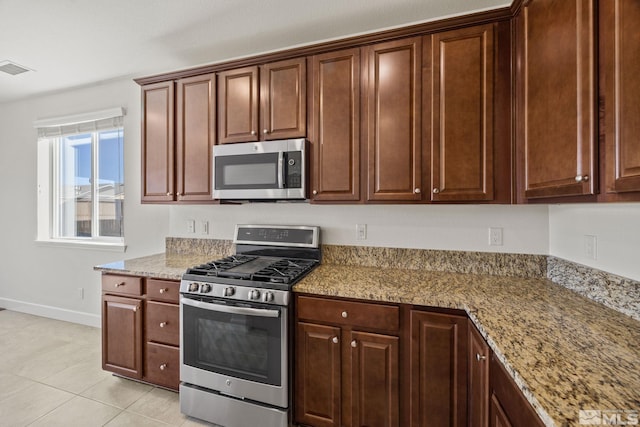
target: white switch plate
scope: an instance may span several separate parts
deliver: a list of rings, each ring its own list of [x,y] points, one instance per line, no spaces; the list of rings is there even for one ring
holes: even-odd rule
[[[597,237],[594,235],[584,235],[584,251],[585,257],[589,259],[596,260],[597,258]]]
[[[188,219],[186,223],[187,233],[195,233],[195,220],[191,219]]]
[[[356,224],[356,239],[359,240],[366,240],[367,238],[367,225],[365,224]]]
[[[503,244],[503,228],[499,227],[490,227],[489,230],[489,245],[492,246],[502,246]]]

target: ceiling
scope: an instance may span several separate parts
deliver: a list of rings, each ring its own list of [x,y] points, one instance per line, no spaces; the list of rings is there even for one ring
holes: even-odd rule
[[[511,1],[498,0],[173,0],[0,0],[0,67],[4,61],[10,61],[32,70],[15,76],[0,71],[0,104],[46,93],[54,92],[120,78],[142,77],[269,51],[450,16],[505,6]]]

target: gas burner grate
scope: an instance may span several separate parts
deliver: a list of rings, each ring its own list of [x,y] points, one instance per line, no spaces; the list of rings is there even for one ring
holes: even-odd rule
[[[187,270],[187,274],[191,274],[207,276],[217,276],[225,271],[238,266],[254,260],[258,257],[254,256],[242,255],[232,255],[232,256],[195,266]]]

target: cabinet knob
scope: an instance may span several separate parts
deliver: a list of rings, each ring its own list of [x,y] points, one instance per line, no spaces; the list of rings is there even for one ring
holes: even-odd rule
[[[265,135],[269,133],[269,130],[265,128],[264,130],[263,128],[263,134],[265,134]]]
[[[117,288],[121,286],[124,286],[125,284],[125,282],[118,282],[120,283],[116,283],[115,282],[114,287]]]
[[[357,342],[356,340],[352,340],[350,345],[351,345],[352,348],[356,348],[357,346]]]
[[[341,314],[341,315],[343,318],[347,318],[348,316],[348,315],[347,311],[343,311]]]
[[[337,342],[339,341],[337,336],[332,338],[332,342],[335,344],[339,343]]]
[[[167,368],[167,365],[168,364],[164,363],[160,365],[159,368],[159,369],[163,371]]]
[[[172,196],[172,193],[171,192],[167,192],[166,195],[168,196]]]
[[[133,308],[133,312],[137,312],[139,308],[139,306],[134,306]]]
[[[414,191],[415,194],[420,194],[421,192],[420,188],[415,188]]]
[[[252,135],[256,135],[256,131],[254,130],[253,130],[249,133]]]
[[[478,353],[476,355],[476,360],[479,362],[484,361],[486,358],[487,357]]]
[[[317,195],[318,194],[317,190],[313,190],[312,193],[313,195]]]
[[[587,182],[589,180],[589,176],[587,175],[581,176],[583,175],[579,175],[575,177],[575,181],[578,182]]]
[[[159,323],[160,328],[164,328],[168,323],[169,322],[160,322],[160,325]]]
[[[178,196],[179,198],[182,194],[179,192],[175,194]]]
[[[169,291],[168,290],[167,288],[160,288],[159,291],[160,294],[163,294]]]
[[[432,192],[435,194],[437,194],[441,191],[437,188],[433,188]]]

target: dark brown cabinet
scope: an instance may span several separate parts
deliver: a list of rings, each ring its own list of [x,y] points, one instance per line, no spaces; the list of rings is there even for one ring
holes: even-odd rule
[[[425,101],[424,116],[425,142],[431,137],[430,168],[430,200],[435,202],[468,201],[510,201],[510,119],[510,49],[509,23],[501,23],[471,27],[433,34],[424,38],[424,91]],[[500,191],[493,191],[497,185]]]
[[[399,391],[399,308],[394,306],[299,296],[297,300],[297,323],[295,369],[295,422],[311,426],[398,426],[400,422]]]
[[[209,74],[142,87],[143,106],[142,143],[142,202],[212,202],[212,148],[215,143],[215,75]]]
[[[143,302],[141,298],[141,279],[136,277],[113,275],[103,275],[102,282],[103,295],[102,302],[102,369],[132,378],[141,379],[143,375],[143,354],[142,350],[143,338]]]
[[[410,423],[411,427],[426,426],[467,426],[467,364],[468,338],[467,317],[416,310],[410,312],[410,350],[409,367],[411,374],[410,383]]]
[[[517,128],[519,186],[520,200],[564,196],[595,195],[597,186],[596,93],[596,20],[594,0],[574,1],[530,0],[523,6],[516,20],[516,30]]]
[[[177,390],[179,385],[179,310],[178,299],[180,282],[122,275],[102,274],[102,339],[103,369],[120,375]]]
[[[489,423],[489,399],[490,395],[489,380],[490,348],[473,324],[469,323],[469,365],[468,388],[469,392],[468,401],[468,407],[469,427],[487,427]]]
[[[637,30],[640,19],[640,3],[634,0],[611,0],[599,3],[600,77],[600,95],[601,137],[604,143],[604,191],[605,198],[624,200],[640,200],[640,161],[640,104],[638,100],[640,93],[640,54],[640,35]]]
[[[311,73],[310,90],[311,108],[311,119],[309,125],[309,138],[312,148],[312,181],[311,185],[313,201],[357,201],[361,199],[360,184],[361,145],[360,134],[360,48],[355,48],[314,56],[310,58]]]
[[[366,131],[367,179],[367,201],[422,201],[422,161],[421,98],[422,40],[419,36],[374,45],[364,48],[364,95],[363,108]]]
[[[228,143],[306,137],[306,57],[288,60],[220,72],[218,76],[218,99],[219,143]]]
[[[526,399],[511,377],[506,371],[501,362],[493,354],[490,359],[490,383],[491,395],[489,417],[489,427],[543,427],[544,423],[540,419],[531,405]]]

